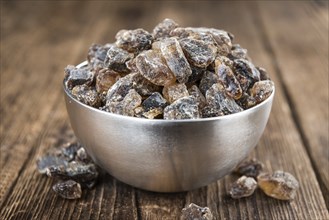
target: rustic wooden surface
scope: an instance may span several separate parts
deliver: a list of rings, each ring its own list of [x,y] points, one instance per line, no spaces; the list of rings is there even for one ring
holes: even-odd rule
[[[329,219],[328,211],[329,203],[328,91],[328,1],[237,2],[193,1],[184,2],[102,1],[91,2],[65,1],[54,2],[48,1],[1,1],[1,104],[0,219],[177,219],[183,207],[192,202],[211,209],[216,219]],[[148,192],[133,188],[116,180],[109,175],[103,174],[99,183],[93,190],[83,193],[82,199],[71,201],[62,199],[54,194],[51,188],[52,180],[37,173],[35,165],[36,159],[54,145],[58,145],[74,138],[66,113],[61,86],[63,75],[63,68],[68,64],[76,64],[85,59],[87,48],[93,42],[104,43],[113,41],[116,32],[120,29],[131,29],[139,27],[151,30],[154,25],[166,17],[171,17],[183,26],[209,26],[227,30],[235,34],[237,42],[248,49],[250,55],[255,63],[266,68],[276,84],[276,95],[271,115],[264,134],[252,155],[265,163],[266,167],[269,171],[284,170],[293,174],[299,181],[301,186],[294,202],[284,202],[268,198],[260,190],[249,198],[234,200],[227,196],[227,190],[236,176],[228,176],[203,188],[189,192],[170,194],[163,194]]]

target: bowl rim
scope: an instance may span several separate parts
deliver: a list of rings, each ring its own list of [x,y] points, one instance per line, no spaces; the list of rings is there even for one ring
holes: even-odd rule
[[[229,120],[230,118],[237,117],[242,117],[242,116],[258,110],[260,108],[265,105],[269,102],[273,101],[274,96],[275,92],[275,83],[274,86],[273,91],[269,97],[267,99],[260,103],[248,109],[244,110],[240,112],[227,115],[206,118],[190,119],[176,119],[174,120],[156,119],[141,118],[135,117],[122,115],[108,112],[90,106],[79,101],[75,98],[73,96],[68,90],[65,85],[65,78],[62,85],[64,91],[66,95],[67,96],[77,104],[91,111],[120,119],[127,120],[134,120],[142,122],[173,123],[179,122],[182,123],[203,122],[209,121],[224,120]],[[80,68],[87,65],[89,61],[85,61],[75,66],[78,68]]]

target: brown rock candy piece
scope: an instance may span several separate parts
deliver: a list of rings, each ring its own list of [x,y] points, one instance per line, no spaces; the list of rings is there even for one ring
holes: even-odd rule
[[[213,216],[210,209],[207,207],[201,207],[193,203],[192,202],[189,206],[182,209],[182,214],[180,219],[183,220],[212,220],[213,218]]]
[[[71,90],[74,86],[86,84],[87,85],[91,85],[93,82],[94,78],[94,74],[88,67],[78,68],[74,67],[76,66],[68,65],[64,70],[65,74],[65,78],[64,79],[66,87]]]
[[[139,95],[135,89],[131,89],[121,102],[120,105],[121,103],[123,111],[122,113],[123,115],[132,116],[134,115],[134,109],[141,105],[142,101],[142,97]]]
[[[92,161],[92,160],[88,154],[87,154],[86,150],[82,147],[81,148],[77,150],[76,155],[76,157],[77,159],[86,163],[91,163]]]
[[[218,53],[221,55],[225,56],[230,52],[232,45],[232,41],[234,37],[232,34],[226,31],[212,28],[201,28],[201,30],[207,32],[211,34],[215,40],[218,46]]]
[[[179,27],[171,31],[170,35],[172,36],[176,36],[180,38],[186,38],[188,37],[203,41],[207,43],[209,43],[213,41],[214,40],[216,44],[217,50],[220,55],[227,56],[231,50],[232,44],[233,35],[225,31],[212,28],[207,28],[201,27],[197,28],[191,27],[181,28]],[[209,38],[210,35],[213,38]]]
[[[212,44],[216,46],[217,46],[217,43],[213,37],[210,33],[204,31],[200,31],[201,29],[196,28],[192,28],[186,27],[188,28],[179,27],[171,31],[170,35],[180,39],[187,38],[198,40],[199,40],[207,44]]]
[[[237,59],[248,59],[247,54],[247,49],[242,48],[239,44],[233,44],[231,50],[229,55],[228,55],[232,60]]]
[[[227,95],[225,89],[221,83],[215,83],[206,93],[206,98],[208,105],[213,107],[214,108],[219,110],[225,114],[225,115],[239,112],[243,110],[235,101],[235,100]]]
[[[133,87],[141,96],[145,97],[150,95],[154,92],[160,92],[162,88],[162,87],[159,86],[154,84],[145,78],[140,74],[139,73],[137,74],[133,74],[132,81],[133,79]]]
[[[128,73],[131,71],[127,68],[126,63],[127,61],[133,58],[133,54],[128,53],[127,51],[120,48],[115,45],[111,45],[107,51],[107,55],[105,61],[104,60],[104,65],[105,67],[113,70],[120,73]]]
[[[107,56],[107,53],[108,49],[113,45],[111,44],[107,44],[103,45],[99,44],[91,44],[93,45],[89,48],[87,57],[88,63],[92,70],[96,70],[100,68],[104,68],[104,62]]]
[[[82,192],[80,184],[72,180],[66,180],[68,181],[59,182],[54,185],[53,185],[52,189],[60,196],[63,198],[68,199],[76,199],[81,198]]]
[[[192,66],[191,68],[192,70],[192,74],[190,75],[186,84],[188,85],[192,85],[198,81],[201,80],[203,76],[207,70],[206,69]]]
[[[164,109],[164,119],[168,120],[183,119],[195,119],[200,118],[198,106],[198,104],[195,98],[191,96],[187,96],[189,97],[184,97],[177,100],[168,106]]]
[[[245,176],[243,176],[233,183],[230,189],[229,193],[232,198],[237,199],[250,196],[252,195],[257,187],[257,183],[254,178]]]
[[[149,50],[139,54],[136,58],[136,65],[141,75],[145,77],[146,79],[155,84],[160,86],[164,86],[172,83],[176,80],[174,75],[168,67],[163,57],[158,53],[153,50]]]
[[[133,58],[129,60],[125,63],[127,67],[130,71],[131,73],[135,73],[139,72],[139,71],[136,65],[136,60],[137,59]]]
[[[133,88],[134,80],[133,82],[134,77],[139,73],[133,73],[125,76],[116,81],[114,85],[112,85],[108,91],[106,97],[106,104],[108,105],[109,103],[122,101],[124,97],[128,94],[129,90]]]
[[[215,58],[217,59],[215,60],[219,60],[224,64],[232,69],[233,69],[233,66],[234,62],[232,60],[225,56],[219,56]]]
[[[81,144],[78,142],[70,142],[65,144],[64,144],[60,147],[61,151],[59,156],[62,156],[66,158],[68,162],[74,160],[77,154],[77,151],[81,148],[82,148]]]
[[[272,93],[274,89],[274,85],[273,81],[269,80],[263,80],[265,81],[260,81],[256,82],[250,90],[250,92],[251,96],[255,99],[257,104],[262,102],[268,98]]]
[[[162,93],[165,99],[170,103],[172,103],[177,100],[183,97],[185,97],[189,96],[189,94],[186,85],[181,83],[179,84],[175,83],[164,87]]]
[[[191,63],[195,66],[203,68],[205,68],[211,63],[214,61],[216,55],[217,49],[215,45],[211,44],[204,43],[203,41],[197,40],[190,38],[184,38],[179,40],[179,42],[183,50],[186,57],[189,61]]]
[[[140,118],[144,118],[142,114],[145,112],[143,107],[141,106],[140,106],[134,109],[134,116]]]
[[[242,95],[242,90],[239,83],[230,67],[226,66],[220,59],[216,59],[215,62],[215,72],[218,76],[219,77],[219,81],[222,83],[225,88],[227,95],[228,95],[234,99],[236,100],[240,98]]]
[[[261,174],[257,177],[258,183],[258,185],[262,190],[265,194],[271,197],[282,200],[291,200],[295,198],[296,192],[299,187],[299,183],[298,182],[293,175],[287,172],[279,171],[275,171],[272,175],[267,173]]]
[[[154,92],[154,93],[144,100],[142,104],[143,110],[142,115],[147,118],[152,119],[153,119],[163,114],[163,112],[164,108],[168,105],[167,100],[163,98],[161,94],[157,92]],[[136,114],[136,111],[135,112]]]
[[[93,107],[97,107],[101,106],[102,103],[100,98],[96,90],[96,89],[93,88],[86,85],[77,85],[71,91],[73,96],[79,101],[85,104]]]
[[[162,119],[163,117],[163,109],[161,108],[152,108],[154,109],[150,109],[149,111],[143,111],[142,116],[143,118],[152,119]]]
[[[122,30],[117,33],[115,39],[116,37],[116,45],[120,48],[132,53],[138,53],[141,51],[146,50],[151,48],[151,46],[153,39],[152,35],[150,33],[143,29],[139,28],[140,29],[130,30]]]
[[[206,71],[201,79],[199,86],[200,91],[205,95],[208,89],[211,88],[212,85],[219,82],[219,78],[218,75],[210,71]]]
[[[207,104],[206,106],[201,109],[201,112],[202,118],[206,118],[222,116],[225,115],[219,108],[218,110],[218,107],[213,105],[209,105]]]
[[[241,99],[236,100],[236,103],[241,107],[244,109],[248,109],[256,105],[257,104],[255,98],[249,95],[248,93],[244,92],[240,98]]]
[[[83,184],[86,183],[96,180],[99,174],[96,165],[92,163],[88,163],[88,164],[81,162],[75,161],[71,161],[73,162],[69,162],[66,166],[51,166],[46,169],[46,172],[47,176],[52,177],[63,179],[71,179]]]
[[[256,68],[260,73],[260,80],[271,80],[265,68],[260,67],[256,67]]]
[[[238,80],[243,91],[247,91],[254,83],[260,80],[260,74],[259,72],[253,64],[247,60],[243,59],[236,59],[235,61],[234,59],[233,68],[234,72]]]
[[[169,37],[171,31],[176,28],[178,27],[178,25],[174,20],[166,18],[163,21],[156,25],[152,32],[154,40],[155,39],[160,39]]]
[[[53,155],[46,155],[37,159],[37,168],[40,174],[45,174],[48,168],[54,166],[58,167],[59,166],[67,166],[68,162],[67,159]]]
[[[130,116],[134,116],[135,112],[134,113],[134,109],[141,105],[142,99],[142,97],[137,93],[135,89],[130,89],[122,101],[116,102],[111,102],[107,104],[109,112],[122,115]]]
[[[177,79],[180,83],[185,83],[187,82],[189,77],[192,73],[191,67],[190,66],[185,56],[179,43],[176,38],[166,38],[161,41],[160,49],[162,54],[165,59],[168,66]]]
[[[96,91],[99,93],[107,93],[107,92],[112,85],[120,78],[120,74],[117,72],[105,68],[97,71],[96,78]]]
[[[199,107],[199,109],[202,109],[206,104],[206,99],[199,89],[196,85],[192,85],[194,86],[191,86],[188,90],[189,95],[195,97]]]
[[[240,175],[243,175],[249,177],[257,178],[257,177],[262,171],[264,166],[263,163],[262,163],[254,158],[251,159],[243,161],[235,168],[234,172]]]
[[[110,103],[123,101],[123,99],[128,93],[130,89],[134,89],[142,96],[146,96],[150,95],[154,92],[161,91],[161,87],[155,85],[143,77],[141,74],[137,73],[131,73],[119,79],[108,91],[106,97],[106,105],[109,105]]]

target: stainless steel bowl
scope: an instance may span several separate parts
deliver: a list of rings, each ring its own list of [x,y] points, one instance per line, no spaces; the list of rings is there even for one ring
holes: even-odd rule
[[[64,86],[66,105],[71,124],[76,136],[86,149],[95,162],[116,178],[130,185],[147,190],[161,192],[175,192],[191,190],[208,184],[219,179],[232,171],[235,166],[245,158],[256,145],[262,135],[270,114],[274,93],[266,100],[260,104],[252,108],[236,114],[211,118],[191,120],[154,120],[137,118],[113,114],[90,107],[74,99]],[[84,66],[87,62],[82,62],[78,67]]]

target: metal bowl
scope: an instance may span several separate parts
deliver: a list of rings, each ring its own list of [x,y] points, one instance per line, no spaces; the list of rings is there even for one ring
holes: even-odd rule
[[[257,106],[241,112],[225,116],[201,119],[181,120],[154,120],[130,117],[109,113],[86,105],[74,99],[64,86],[66,105],[71,124],[76,136],[96,163],[117,179],[133,186],[147,190],[161,192],[175,192],[191,190],[208,184],[219,179],[232,171],[236,165],[244,159],[256,145],[260,138],[268,121],[274,95],[274,90],[269,98]],[[76,67],[85,66],[85,61]]]

